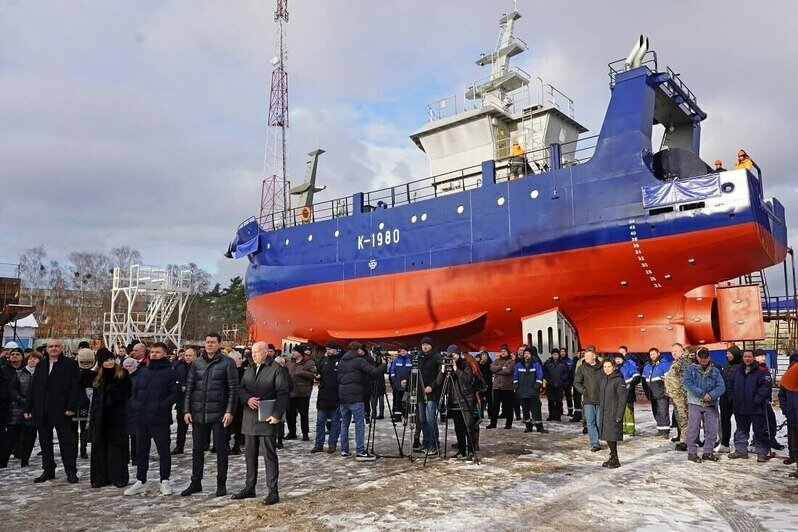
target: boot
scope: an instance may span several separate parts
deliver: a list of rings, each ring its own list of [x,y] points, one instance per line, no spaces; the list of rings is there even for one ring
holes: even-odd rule
[[[696,454],[688,454],[688,460],[695,463],[701,463],[702,459]]]
[[[486,429],[495,429],[497,425],[496,424],[495,422],[491,421],[486,427]]]
[[[473,439],[474,437],[473,447],[474,451],[480,451],[479,440],[479,436],[480,432],[478,428],[474,430],[474,434]]]
[[[537,423],[535,426],[537,430],[537,432],[544,434],[548,433],[549,431],[545,429],[542,423]]]
[[[525,422],[525,426],[524,433],[528,433],[533,432],[533,424],[530,422]]]
[[[243,453],[242,452],[238,443],[235,443],[230,452],[231,455],[240,455]]]
[[[608,462],[607,468],[612,469],[619,468],[621,465],[617,456],[611,456],[609,461]]]

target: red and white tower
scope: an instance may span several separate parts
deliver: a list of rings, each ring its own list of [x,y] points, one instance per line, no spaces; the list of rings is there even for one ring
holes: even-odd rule
[[[285,212],[290,209],[290,197],[289,193],[287,131],[289,122],[288,73],[286,69],[287,57],[286,28],[289,19],[288,8],[288,0],[277,0],[274,18],[278,28],[276,47],[276,54],[272,61],[273,70],[271,82],[267,140],[264,159],[263,180],[259,222],[263,225],[283,227],[287,218]]]

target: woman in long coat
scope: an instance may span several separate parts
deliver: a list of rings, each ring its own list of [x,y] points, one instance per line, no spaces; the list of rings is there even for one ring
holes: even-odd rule
[[[626,405],[627,389],[623,378],[617,368],[612,358],[605,359],[602,367],[605,377],[600,381],[599,390],[599,410],[601,421],[599,428],[600,439],[607,441],[610,452],[609,460],[605,461],[601,466],[609,468],[620,468],[617,449],[617,442],[623,440],[623,418]]]
[[[90,476],[92,488],[97,488],[107,486],[112,484],[119,488],[126,487],[129,481],[128,464],[129,457],[128,440],[128,404],[132,387],[130,377],[125,369],[117,363],[113,355],[109,350],[103,348],[97,351],[98,372],[93,382],[93,391],[90,416],[91,460]]]

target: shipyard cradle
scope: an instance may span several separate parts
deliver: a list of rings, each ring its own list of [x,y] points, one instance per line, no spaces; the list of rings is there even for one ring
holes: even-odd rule
[[[494,52],[480,55],[477,64],[491,68],[491,76],[466,88],[462,111],[455,100],[430,107],[430,121],[410,137],[430,158],[431,178],[321,203],[306,200],[293,209],[242,222],[228,253],[249,258],[246,280],[248,322],[253,338],[284,345],[289,341],[359,340],[393,346],[412,343],[429,334],[440,346],[453,341],[471,349],[526,342],[543,349],[593,344],[601,351],[612,351],[622,344],[637,352],[673,343],[700,344],[762,338],[761,304],[756,286],[736,286],[723,282],[783,261],[788,248],[783,204],[765,196],[760,167],[715,173],[699,158],[701,123],[707,116],[686,84],[669,68],[659,69],[657,57],[642,36],[626,59],[610,63],[610,101],[598,136],[580,138],[586,130],[573,118],[573,103],[555,88],[509,64],[510,58],[526,50],[526,44],[512,34],[520,14],[516,11],[501,16],[499,44]],[[661,142],[651,143],[656,126],[663,130]]]

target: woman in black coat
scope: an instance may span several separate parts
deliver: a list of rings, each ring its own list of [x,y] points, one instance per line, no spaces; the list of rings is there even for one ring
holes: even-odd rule
[[[613,359],[609,358],[603,362],[602,368],[605,376],[599,383],[599,411],[601,418],[599,429],[601,439],[607,441],[610,451],[610,458],[602,464],[603,467],[614,468],[620,467],[617,450],[617,442],[623,440],[623,418],[626,405],[627,391],[624,380],[617,368]]]
[[[102,348],[97,353],[98,372],[93,382],[93,393],[90,414],[91,464],[90,471],[91,485],[94,489],[112,484],[119,488],[127,486],[129,479],[128,466],[128,405],[132,386],[130,377],[125,369],[117,363],[113,355],[109,350]]]

